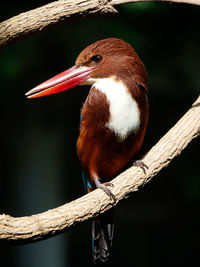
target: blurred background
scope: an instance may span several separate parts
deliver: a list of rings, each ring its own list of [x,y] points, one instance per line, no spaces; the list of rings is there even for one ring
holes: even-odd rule
[[[79,132],[79,117],[80,109],[88,93],[89,87],[79,87],[63,93],[39,99],[30,100],[25,98],[24,94],[38,84],[73,65],[77,56],[81,50],[94,41],[108,37],[119,37],[132,44],[146,66],[148,73],[150,116],[142,153],[147,152],[176,122],[187,110],[198,96],[200,87],[200,7],[170,3],[140,3],[138,4],[127,4],[118,8],[119,15],[112,17],[99,17],[60,26],[49,31],[26,39],[10,46],[0,52],[1,106],[1,167],[0,212],[18,217],[31,215],[51,209],[82,196],[84,192],[81,175],[81,171],[76,154],[76,142]],[[199,218],[200,194],[199,139],[192,142],[183,153],[156,177],[138,192],[115,208],[115,234],[111,259],[103,266],[130,265],[137,267],[166,266],[197,266],[199,261],[200,216]],[[1,244],[0,254],[1,266],[40,267],[55,267],[93,266],[91,255],[91,242],[90,223],[85,223],[71,231],[41,242],[20,246]],[[21,1],[5,2],[0,14],[0,21],[40,6],[50,1]]]

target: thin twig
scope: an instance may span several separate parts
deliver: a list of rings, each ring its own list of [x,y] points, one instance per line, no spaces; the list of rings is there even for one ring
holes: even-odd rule
[[[183,4],[187,4],[200,5],[200,1],[198,0],[111,0],[110,4],[113,6],[118,5],[119,5],[127,3],[146,2],[169,2]]]

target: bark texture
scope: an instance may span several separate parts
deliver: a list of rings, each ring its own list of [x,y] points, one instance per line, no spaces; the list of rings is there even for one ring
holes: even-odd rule
[[[175,126],[171,128],[163,138],[147,153],[143,159],[144,163],[149,167],[145,175],[140,168],[132,167],[121,174],[112,181],[114,187],[111,189],[117,201],[114,203],[110,199],[102,190],[98,189],[80,198],[57,208],[38,214],[27,217],[15,218],[4,214],[0,216],[0,239],[6,241],[14,241],[19,243],[24,242],[32,242],[37,240],[41,240],[67,230],[76,225],[85,221],[93,218],[106,211],[133,192],[138,190],[140,186],[144,185],[149,181],[171,162],[174,157],[178,156],[189,143],[200,134],[200,96],[199,96],[187,113],[177,122]]]
[[[113,7],[115,6],[127,3],[142,2],[153,2],[149,0],[60,0],[48,4],[30,11],[22,13],[7,20],[0,23],[0,49],[6,47],[11,44],[21,39],[23,39],[33,34],[39,33],[52,27],[62,23],[66,23],[71,22],[74,20],[79,20],[89,17],[87,16],[102,15],[112,15],[117,13],[117,10]],[[200,0],[154,0],[154,2],[165,2],[184,3],[200,5]]]
[[[117,11],[111,6],[107,0],[60,0],[48,4],[30,11],[22,13],[18,15],[0,23],[0,48],[3,48],[16,41],[24,38],[35,33],[39,33],[56,25],[63,23],[71,22],[76,19],[81,19],[86,18],[89,16],[93,16],[97,14],[102,15],[116,13]]]

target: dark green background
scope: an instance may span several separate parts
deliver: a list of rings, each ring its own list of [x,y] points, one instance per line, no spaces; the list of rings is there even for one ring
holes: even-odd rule
[[[142,152],[148,151],[176,122],[187,110],[198,96],[200,87],[200,7],[196,6],[156,3],[130,4],[119,7],[119,16],[94,18],[61,26],[44,33],[28,38],[0,51],[1,119],[1,167],[0,206],[1,212],[15,216],[31,215],[59,206],[84,194],[80,167],[77,159],[75,146],[79,131],[79,114],[80,108],[88,93],[89,87],[78,87],[70,91],[40,99],[29,100],[23,95],[34,86],[73,65],[78,54],[84,47],[97,40],[108,37],[119,37],[132,44],[146,66],[148,74],[150,113],[148,128]],[[103,266],[116,266],[116,265],[141,267],[174,266],[195,266],[199,264],[199,254],[200,222],[199,217],[200,193],[199,140],[194,140],[185,151],[155,178],[137,193],[116,208],[115,215],[116,224],[114,242],[111,259]],[[92,266],[90,224],[89,222],[65,234],[35,244],[19,246],[1,245],[1,266],[6,266],[35,267],[54,267]],[[16,1],[11,3],[6,3],[0,13],[1,21],[20,13],[42,5],[49,1]]]

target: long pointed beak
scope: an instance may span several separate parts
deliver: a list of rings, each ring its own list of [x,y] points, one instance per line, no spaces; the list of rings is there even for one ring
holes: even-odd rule
[[[52,94],[58,93],[69,89],[81,84],[90,78],[90,74],[94,69],[94,67],[78,66],[73,66],[73,67],[63,72],[44,82],[34,88],[25,94],[29,98],[34,98],[46,96]]]

